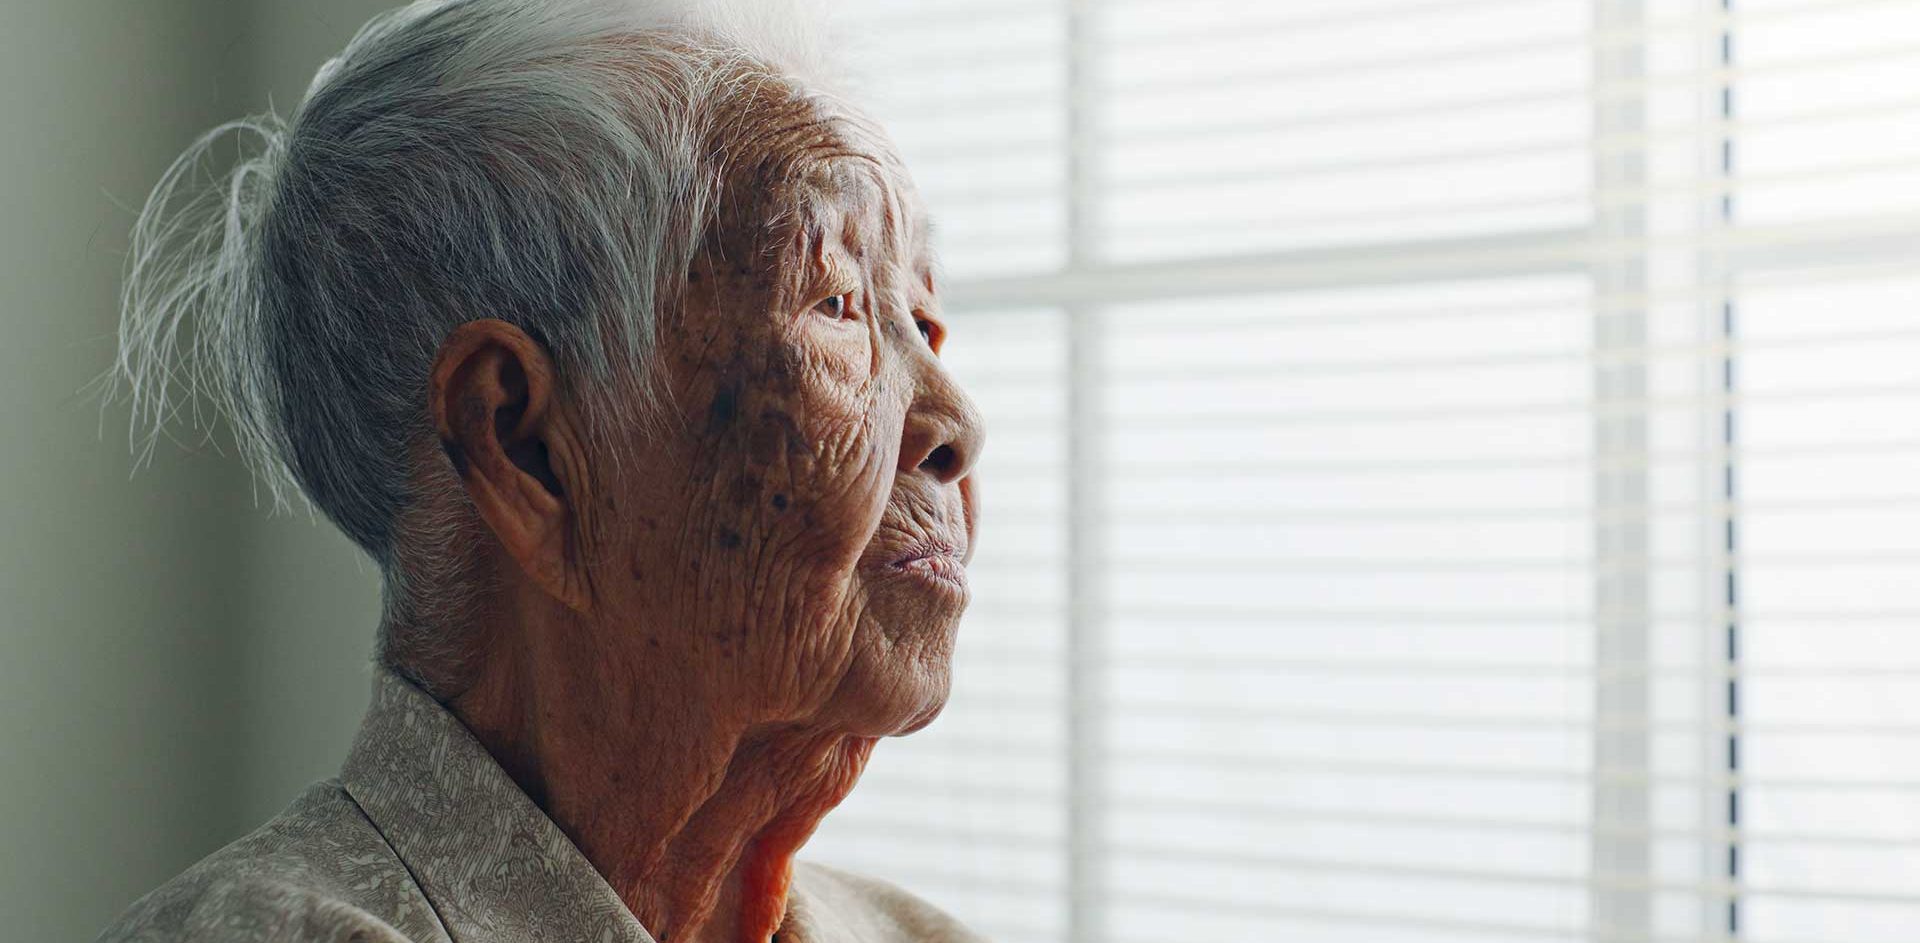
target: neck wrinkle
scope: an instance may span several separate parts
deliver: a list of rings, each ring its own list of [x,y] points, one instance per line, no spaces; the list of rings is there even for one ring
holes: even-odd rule
[[[795,853],[858,780],[876,740],[786,725],[742,725],[705,706],[716,699],[606,676],[607,666],[538,652],[496,652],[495,667],[448,705],[523,790],[591,862],[638,920],[661,943],[766,943],[785,919]],[[610,717],[625,716],[616,741],[608,735]],[[636,689],[660,693],[635,704],[630,696]]]
[[[666,841],[667,854],[656,859],[653,867],[623,873],[621,881],[611,883],[644,922],[654,916],[674,942],[686,940],[691,927],[699,940],[717,943],[764,943],[785,921],[794,857],[827,813],[841,802],[856,782],[874,746],[875,739],[785,731],[761,732],[738,739],[721,780]]]

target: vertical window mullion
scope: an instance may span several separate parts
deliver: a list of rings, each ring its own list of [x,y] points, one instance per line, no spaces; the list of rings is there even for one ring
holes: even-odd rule
[[[1096,307],[1087,301],[1070,299],[1067,305],[1067,582],[1068,872],[1068,943],[1104,943],[1107,938],[1106,839],[1108,760],[1105,729],[1108,699],[1105,616],[1105,488],[1102,327]],[[1067,267],[1069,278],[1098,265],[1097,118],[1097,0],[1069,0],[1067,7]]]
[[[1647,214],[1644,202],[1617,198],[1622,194],[1645,192],[1647,157],[1638,150],[1597,144],[1594,156],[1594,223],[1596,243],[1623,247],[1594,259],[1593,368],[1593,504],[1595,669],[1590,867],[1590,922],[1596,934],[1637,939],[1651,935],[1651,756],[1648,720],[1651,714],[1649,557],[1648,380],[1643,354],[1647,345]],[[1611,39],[1595,43],[1593,82],[1598,90],[1645,88],[1645,53],[1640,43],[1619,41],[1645,25],[1643,0],[1595,0],[1594,33]],[[1596,93],[1593,104],[1595,142],[1622,141],[1646,132],[1645,92],[1622,95]]]

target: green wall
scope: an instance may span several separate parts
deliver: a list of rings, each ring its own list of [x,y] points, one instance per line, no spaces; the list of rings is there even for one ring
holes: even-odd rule
[[[378,580],[341,536],[303,513],[269,519],[231,456],[162,441],[151,467],[132,475],[124,415],[100,412],[80,391],[110,363],[126,232],[146,192],[173,156],[207,126],[273,101],[290,109],[320,61],[381,4],[216,0],[0,0],[0,907],[9,940],[86,940],[140,894],[281,808],[304,783],[333,773],[365,701]]]

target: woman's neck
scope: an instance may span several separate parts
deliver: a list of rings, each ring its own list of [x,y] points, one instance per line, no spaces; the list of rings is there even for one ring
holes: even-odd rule
[[[689,814],[664,828],[616,829],[633,833],[627,838],[615,838],[615,848],[632,839],[650,843],[654,851],[645,855],[607,855],[605,862],[588,853],[644,924],[664,940],[710,943],[765,943],[784,918],[794,856],[826,814],[840,802],[856,782],[875,741],[865,738],[822,738],[765,732],[740,739],[717,787],[698,795]]]
[[[870,738],[824,733],[793,725],[755,724],[727,715],[724,696],[704,696],[698,680],[610,677],[604,664],[525,651],[491,659],[476,683],[448,704],[530,798],[568,835],[650,933],[663,943],[765,943],[784,918],[794,856],[823,818],[854,786],[876,741]]]

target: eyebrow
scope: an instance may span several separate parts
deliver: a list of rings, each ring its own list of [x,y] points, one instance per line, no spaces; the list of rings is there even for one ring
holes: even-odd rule
[[[939,229],[938,223],[923,213],[919,218],[915,227],[917,243],[917,255],[926,276],[931,283],[938,285],[943,282],[943,274],[942,260],[935,239]]]

